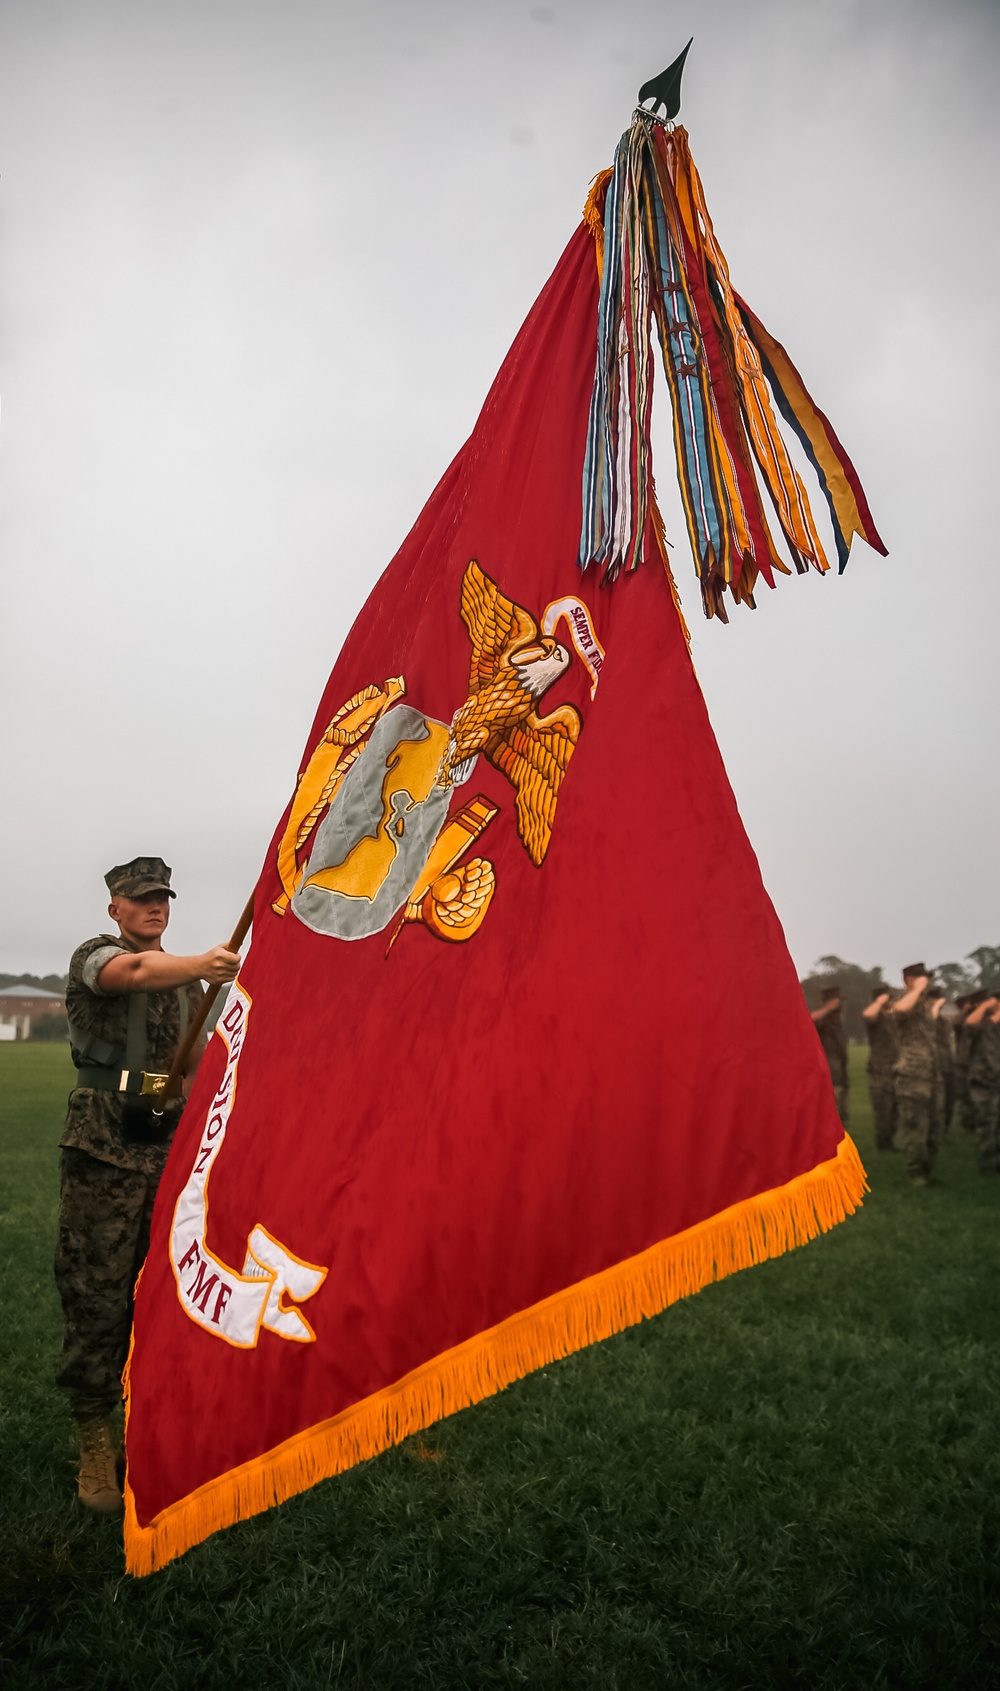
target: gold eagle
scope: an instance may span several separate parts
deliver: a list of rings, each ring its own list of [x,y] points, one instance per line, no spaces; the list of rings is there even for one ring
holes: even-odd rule
[[[559,790],[579,735],[582,719],[568,703],[541,717],[536,710],[539,699],[569,669],[570,653],[551,636],[541,634],[533,616],[503,595],[474,559],[463,576],[460,611],[472,642],[468,699],[454,716],[442,777],[448,785],[466,780],[478,755],[482,754],[514,785],[517,831],[534,864],[540,865],[548,849]]]

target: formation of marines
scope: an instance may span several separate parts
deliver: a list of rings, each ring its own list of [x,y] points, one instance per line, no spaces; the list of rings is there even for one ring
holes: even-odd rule
[[[868,1079],[874,1119],[876,1149],[902,1152],[909,1176],[916,1185],[929,1185],[940,1144],[958,1107],[963,1125],[977,1142],[980,1170],[985,1174],[1000,1173],[1000,993],[973,991],[950,1004],[923,962],[904,967],[902,991],[877,984],[863,1013],[869,1044]],[[832,984],[823,990],[821,1007],[811,1014],[829,1064],[838,1110],[845,1126],[848,1118],[847,1042],[840,987]]]

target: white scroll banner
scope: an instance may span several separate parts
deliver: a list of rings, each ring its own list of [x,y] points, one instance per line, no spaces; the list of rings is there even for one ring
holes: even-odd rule
[[[591,677],[590,693],[592,700],[596,694],[598,682],[605,659],[605,652],[594,632],[589,613],[585,605],[574,597],[564,597],[549,604],[544,611],[541,623],[542,633],[551,636],[560,620],[565,618],[575,648]]]
[[[210,1102],[191,1172],[174,1209],[169,1250],[179,1301],[186,1314],[202,1328],[238,1348],[255,1348],[263,1328],[292,1341],[311,1342],[316,1336],[296,1305],[311,1297],[323,1283],[328,1270],[295,1257],[259,1223],[249,1232],[243,1271],[231,1269],[210,1251],[206,1241],[208,1221],[208,1177],[226,1136],[235,1097],[238,1066],[252,1001],[236,982],[216,1029],[227,1049],[226,1066],[215,1095]]]

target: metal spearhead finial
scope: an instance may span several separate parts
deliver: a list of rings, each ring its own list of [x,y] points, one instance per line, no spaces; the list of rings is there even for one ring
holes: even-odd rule
[[[678,58],[666,69],[656,77],[646,82],[639,90],[638,100],[641,107],[649,98],[654,100],[654,112],[663,105],[665,120],[671,120],[678,115],[681,103],[680,92],[682,75],[687,55],[693,40],[693,36]]]

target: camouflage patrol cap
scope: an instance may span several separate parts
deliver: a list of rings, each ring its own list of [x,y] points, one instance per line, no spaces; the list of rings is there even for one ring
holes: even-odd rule
[[[903,967],[902,973],[904,977],[929,976],[930,972],[922,961],[920,962]]]
[[[841,997],[841,989],[838,983],[822,988],[822,999],[825,1001]]]
[[[104,877],[107,886],[113,897],[118,896],[137,898],[156,891],[166,892],[171,899],[177,895],[170,888],[171,870],[160,857],[136,857],[126,864],[113,867]]]

